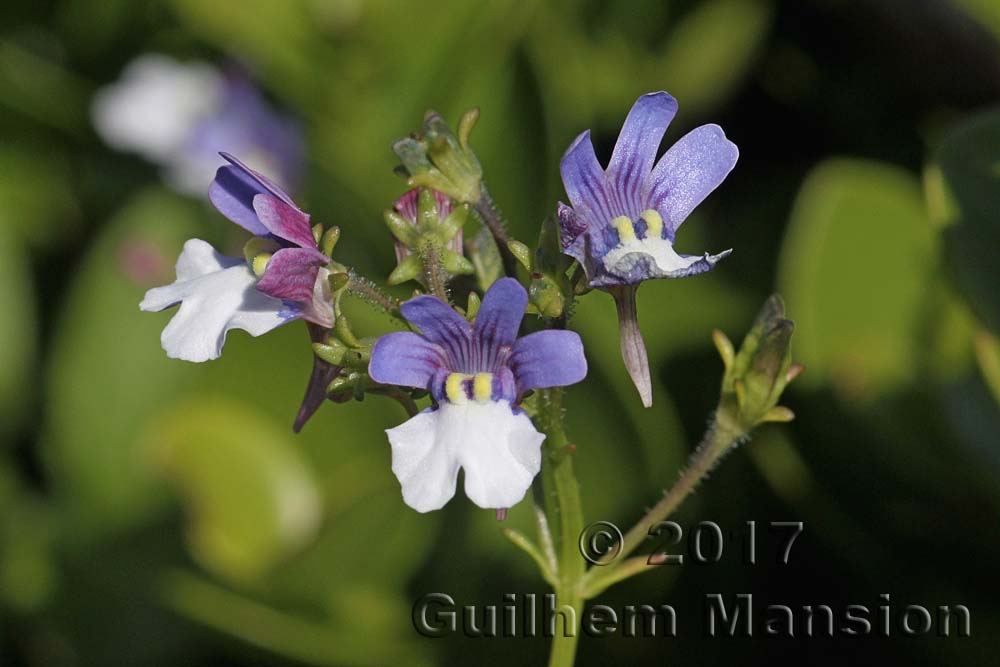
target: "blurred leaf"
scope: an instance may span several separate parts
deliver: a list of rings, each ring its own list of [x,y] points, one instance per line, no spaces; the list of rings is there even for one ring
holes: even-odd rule
[[[1000,243],[1000,111],[994,110],[976,116],[948,132],[934,156],[934,163],[943,182],[937,187],[929,188],[929,196],[938,193],[945,202],[931,208],[945,212],[943,236],[947,270],[955,277],[957,285],[979,318],[995,332],[1000,331],[1000,293],[997,289],[997,266],[995,251]]]
[[[993,0],[955,0],[957,4],[965,9],[971,16],[977,20],[987,28],[992,31],[995,36],[1000,37],[1000,5]]]
[[[656,77],[664,82],[651,88],[664,87],[679,100],[681,110],[697,113],[722,101],[743,78],[754,61],[754,57],[767,38],[773,13],[773,4],[766,0],[710,0],[698,4],[672,31],[657,62]]]
[[[769,0],[709,0],[695,4],[678,19],[669,23],[657,49],[648,48],[628,30],[615,25],[602,25],[595,36],[588,31],[577,12],[568,12],[549,7],[542,19],[535,21],[530,48],[533,63],[542,82],[540,87],[553,139],[558,143],[548,146],[553,154],[560,155],[572,137],[585,128],[603,122],[608,134],[620,127],[629,106],[638,96],[648,91],[665,89],[678,99],[682,116],[698,115],[725,99],[744,78],[769,34],[774,6]]]
[[[995,400],[1000,404],[1000,340],[986,331],[979,331],[975,337],[975,350],[981,373]]]
[[[831,382],[843,398],[850,400],[868,399],[914,378],[919,352],[917,330],[926,293],[934,272],[933,238],[915,177],[894,167],[859,160],[837,159],[822,163],[808,175],[797,198],[781,252],[779,285],[796,323],[795,357],[807,365],[802,384],[814,386]]]
[[[181,571],[165,577],[163,591],[168,604],[185,615],[255,645],[309,664],[324,665],[355,665],[362,666],[403,665],[421,667],[429,664],[426,657],[427,644],[405,639],[401,627],[396,627],[397,633],[390,631],[402,618],[408,624],[410,611],[396,599],[373,591],[354,590],[344,600],[351,608],[345,618],[355,621],[364,618],[391,622],[380,624],[377,635],[358,631],[357,627],[294,616],[218,586],[199,577]]]
[[[146,517],[161,497],[154,477],[135,449],[135,440],[146,417],[193,379],[192,366],[168,359],[158,344],[162,319],[139,310],[138,304],[147,288],[172,281],[175,253],[197,228],[197,209],[187,202],[157,189],[139,193],[103,231],[86,255],[77,273],[64,277],[70,289],[52,337],[47,374],[47,409],[42,454],[74,537],[93,537],[109,529],[122,528]]]
[[[35,397],[26,387],[32,387],[31,379],[36,373],[36,345],[37,329],[33,283],[23,249],[15,238],[0,232],[0,312],[5,313],[0,320],[0,436],[9,436],[14,432],[25,417],[24,411],[30,407]]]
[[[0,87],[5,91],[0,103],[40,122],[64,131],[83,132],[89,123],[86,108],[89,86],[73,72],[25,49],[12,41],[0,39]]]
[[[7,236],[13,234],[33,245],[51,242],[68,233],[76,222],[78,213],[75,200],[68,181],[68,166],[57,153],[37,145],[28,146],[5,143],[0,148],[0,204],[0,210],[7,212],[0,221],[0,234]]]
[[[48,602],[55,590],[57,577],[53,548],[55,532],[49,509],[41,499],[23,488],[12,469],[5,460],[0,459],[0,606],[8,606],[22,613],[36,611]]]
[[[187,540],[194,556],[203,566],[225,579],[240,581],[256,578],[311,540],[317,529],[321,512],[317,486],[289,431],[277,429],[274,424],[238,401],[212,396],[190,396],[168,407],[151,422],[143,439],[157,462],[178,489],[190,519]]]

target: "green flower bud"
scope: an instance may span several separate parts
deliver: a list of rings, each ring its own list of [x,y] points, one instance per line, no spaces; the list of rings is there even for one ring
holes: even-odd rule
[[[469,136],[478,118],[478,108],[465,113],[459,124],[459,133],[457,138],[438,113],[430,111],[426,113],[420,135],[403,138],[394,143],[393,150],[400,159],[410,187],[428,187],[443,193],[459,202],[476,204],[481,196],[482,168],[469,143]]]
[[[786,385],[805,368],[799,364],[792,364],[790,346],[794,323],[784,317],[784,303],[776,293],[766,301],[737,352],[727,337],[720,331],[713,332],[713,339],[725,366],[718,417],[729,420],[745,433],[760,423],[772,421],[790,421],[794,416],[790,409],[777,405]]]

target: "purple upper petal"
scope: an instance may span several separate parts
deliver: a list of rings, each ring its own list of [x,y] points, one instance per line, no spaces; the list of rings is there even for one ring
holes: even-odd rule
[[[441,347],[430,342],[420,335],[410,332],[395,332],[381,336],[374,346],[369,366],[369,374],[376,382],[427,389],[436,372],[446,366],[446,354]]]
[[[274,297],[308,304],[312,303],[314,286],[319,268],[329,262],[328,258],[317,250],[306,248],[286,248],[277,251],[270,259],[263,275],[257,284],[257,290]]]
[[[442,347],[448,356],[449,368],[456,371],[464,370],[470,357],[471,324],[448,305],[435,296],[421,295],[406,301],[401,307],[402,314],[412,323],[418,326],[426,339]]]
[[[624,123],[607,169],[607,181],[619,205],[614,213],[634,219],[645,209],[640,198],[641,186],[652,169],[661,140],[669,124],[677,112],[678,104],[672,96],[663,91],[644,95],[635,102]]]
[[[297,208],[270,194],[257,194],[252,201],[253,208],[261,224],[273,235],[290,242],[303,248],[318,248],[310,224],[310,216]]]
[[[502,346],[508,346],[514,343],[528,302],[528,296],[526,291],[517,280],[508,277],[496,281],[485,294],[480,308],[475,318],[474,336],[483,354],[483,368],[491,369],[496,365]]]
[[[663,219],[667,237],[672,243],[677,229],[696,206],[702,202],[724,179],[734,166],[739,154],[736,145],[727,139],[719,125],[709,124],[696,128],[684,136],[667,151],[653,170],[643,188],[647,207],[657,210]]]
[[[226,153],[220,153],[232,165],[220,167],[209,189],[209,198],[213,204],[224,216],[256,235],[265,236],[270,232],[258,218],[253,206],[254,197],[259,194],[269,194],[294,207],[291,198],[279,187],[263,175],[252,170],[234,157]]]
[[[577,333],[564,330],[545,330],[530,334],[520,339],[515,343],[510,361],[510,365],[515,377],[520,391],[536,388],[543,388],[573,384],[582,380],[587,374],[587,363],[584,355],[582,341]]]
[[[579,135],[566,151],[560,163],[560,168],[564,186],[571,203],[579,216],[592,217],[591,224],[605,224],[613,218],[606,190],[605,176],[594,152],[589,129]]]

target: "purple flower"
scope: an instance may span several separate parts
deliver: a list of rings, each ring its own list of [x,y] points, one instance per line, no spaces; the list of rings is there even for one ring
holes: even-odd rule
[[[527,415],[517,407],[526,390],[575,384],[586,376],[587,366],[578,334],[563,330],[544,330],[519,338],[517,334],[528,300],[526,291],[515,279],[505,278],[494,283],[485,296],[473,326],[436,296],[419,296],[402,304],[403,315],[423,333],[397,332],[382,336],[374,345],[368,373],[377,382],[428,389],[437,404],[387,432],[392,449],[392,468],[400,482],[405,502],[421,513],[440,508],[454,495],[459,468],[465,469],[465,494],[480,507],[503,509],[520,502],[540,467],[540,447],[545,436],[535,429]]]
[[[309,216],[297,208],[289,196],[269,179],[247,167],[234,157],[222,154],[230,164],[219,168],[209,191],[211,201],[221,213],[256,236],[247,245],[247,260],[221,256],[205,241],[194,239],[187,242],[177,264],[177,280],[170,285],[149,290],[139,307],[146,311],[159,311],[180,303],[180,309],[164,330],[161,341],[169,356],[197,362],[217,358],[221,353],[227,332],[233,328],[243,329],[256,336],[295,319],[304,319],[325,329],[333,326],[333,309],[328,280],[330,258],[320,250],[309,223]]]
[[[180,62],[162,54],[143,54],[129,64],[118,81],[100,89],[93,100],[92,117],[96,130],[107,143],[116,149],[136,152],[162,167],[167,184],[184,193],[201,195],[206,183],[220,164],[219,151],[226,150],[252,157],[252,161],[279,175],[284,183],[295,183],[300,173],[303,148],[298,124],[278,112],[270,106],[246,71],[237,65],[220,69],[203,62]]]
[[[591,287],[608,289],[617,300],[622,333],[622,354],[646,406],[652,403],[645,349],[635,319],[635,289],[646,279],[684,277],[709,271],[717,261],[730,253],[694,255],[677,254],[673,247],[676,231],[692,211],[723,181],[738,159],[738,149],[716,124],[703,125],[687,133],[656,162],[659,144],[678,107],[675,99],[663,91],[641,96],[633,106],[621,130],[607,169],[603,169],[597,159],[588,130],[580,134],[566,151],[560,165],[563,182],[572,207],[559,203],[558,214],[564,251],[581,262]]]

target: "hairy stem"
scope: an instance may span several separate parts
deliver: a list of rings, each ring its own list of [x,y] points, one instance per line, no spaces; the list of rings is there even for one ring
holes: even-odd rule
[[[585,577],[584,588],[593,589],[596,581],[607,581],[605,586],[644,570],[635,566],[634,559],[626,559],[648,536],[651,528],[671,515],[696,488],[700,482],[715,466],[721,457],[744,435],[744,431],[737,425],[726,419],[722,411],[716,410],[712,423],[699,445],[689,459],[688,465],[678,480],[664,495],[625,535],[620,548],[608,549],[608,555],[597,564],[601,566],[592,568]],[[616,571],[625,566],[629,571],[619,578]]]
[[[510,238],[505,227],[504,217],[492,197],[484,181],[481,185],[481,195],[479,200],[475,205],[475,210],[496,241],[501,257],[506,275],[513,277],[517,275],[518,262],[509,248]]]
[[[353,270],[349,270],[350,281],[348,287],[349,293],[370,303],[383,310],[388,314],[394,317],[399,317],[399,301],[381,290],[370,280],[358,274]]]
[[[439,248],[427,242],[420,250],[420,255],[423,265],[424,281],[431,293],[446,303],[450,303],[447,288],[449,275],[443,266]]]
[[[572,667],[575,657],[580,621],[584,609],[580,583],[586,570],[585,562],[578,550],[578,539],[584,524],[578,484],[573,469],[573,447],[569,443],[563,425],[562,388],[554,388],[542,391],[538,426],[547,435],[543,447],[542,484],[544,509],[552,529],[557,566],[555,591],[557,608],[567,606],[574,611],[566,616],[573,619],[573,624],[562,632],[555,632],[549,663],[550,667]]]

